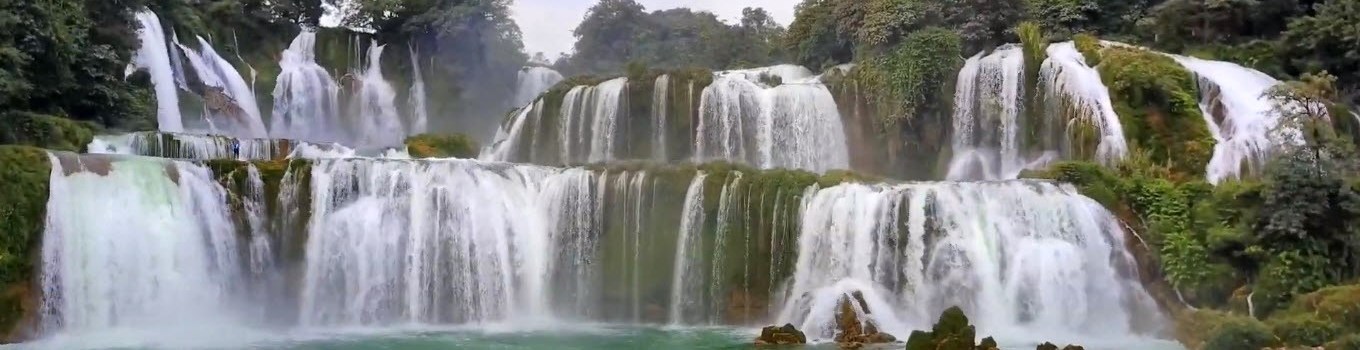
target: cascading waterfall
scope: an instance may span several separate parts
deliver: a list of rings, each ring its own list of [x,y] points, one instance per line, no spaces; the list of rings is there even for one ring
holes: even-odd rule
[[[652,146],[652,157],[654,161],[663,162],[669,160],[667,153],[667,114],[669,110],[669,95],[670,77],[667,73],[656,78],[653,91],[652,109]]]
[[[777,316],[778,323],[791,322],[808,333],[810,338],[829,339],[834,333],[837,304],[855,293],[861,293],[869,310],[856,310],[881,330],[894,334],[907,334],[913,329],[927,329],[943,309],[957,304],[979,325],[979,334],[996,334],[1003,338],[1049,341],[1087,337],[1081,341],[1146,333],[1166,321],[1137,279],[1136,264],[1124,248],[1122,224],[1094,200],[1077,195],[1074,188],[1041,182],[1012,181],[985,183],[930,183],[876,186],[848,184],[817,191],[804,199],[797,266],[786,301]]]
[[[45,320],[55,333],[195,323],[198,317],[248,325],[278,323],[320,328],[568,320],[686,325],[795,323],[815,339],[827,339],[835,304],[848,293],[863,292],[876,327],[899,336],[927,326],[944,307],[961,304],[987,333],[1017,339],[1063,340],[1148,333],[1161,316],[1137,281],[1136,265],[1124,250],[1122,226],[1098,204],[1067,187],[1043,182],[844,184],[822,189],[815,180],[791,185],[781,172],[746,173],[717,167],[635,170],[540,167],[464,160],[321,159],[281,176],[244,163],[237,174],[213,174],[206,168],[184,162],[103,156],[54,158],[53,189],[44,258]],[[177,278],[178,284],[126,283],[144,278]],[[217,182],[228,178],[236,184],[225,190]],[[131,208],[139,215],[113,215]],[[170,270],[194,274],[155,275]]]
[[[723,160],[742,162],[764,168],[795,168],[818,172],[849,167],[849,153],[838,109],[832,96],[825,86],[805,68],[786,65],[760,69],[719,72],[713,83],[704,90],[701,97],[696,146],[696,157],[698,161]],[[778,79],[782,84],[770,85],[772,79]]]
[[[686,323],[685,312],[689,309],[694,308],[699,301],[695,298],[701,291],[699,289],[703,288],[702,277],[686,277],[688,273],[697,272],[704,249],[701,245],[703,241],[700,235],[704,223],[703,194],[703,189],[707,174],[700,173],[693,178],[686,193],[683,206],[682,219],[674,267],[669,314],[670,324],[677,325]]]
[[[539,125],[538,121],[543,113],[543,101],[539,100],[528,106],[524,107],[515,113],[515,117],[509,121],[509,125],[503,125],[498,129],[494,144],[485,148],[479,158],[483,160],[508,162],[513,160],[524,146],[521,142],[526,139],[523,135],[527,132],[524,127],[528,124]],[[530,151],[537,149],[530,145]]]
[[[271,133],[274,137],[306,140],[340,142],[351,138],[344,129],[339,114],[338,98],[339,88],[326,69],[317,64],[315,57],[316,32],[304,31],[298,35],[281,55],[280,70],[273,93],[274,101]]]
[[[355,120],[357,144],[365,146],[392,146],[401,145],[406,134],[395,103],[396,93],[391,84],[386,81],[381,70],[381,59],[384,46],[374,41],[368,46],[367,57],[367,66],[356,74],[358,84],[352,113]]]
[[[208,169],[187,163],[139,158],[101,158],[53,155],[50,199],[42,255],[42,310],[44,329],[49,332],[96,333],[122,328],[163,330],[230,323],[241,308],[232,305],[233,290],[241,287],[241,254],[223,191]]]
[[[421,134],[427,132],[428,118],[428,112],[426,91],[421,66],[419,63],[417,52],[414,47],[410,47],[409,49],[413,80],[408,101],[408,105],[411,115],[409,134]]]
[[[527,106],[540,96],[539,95],[553,87],[564,79],[562,75],[556,71],[546,67],[533,66],[535,67],[524,67],[519,71],[516,92],[514,99],[514,107],[520,107]]]
[[[220,94],[231,101],[221,101],[228,110],[218,111],[217,118],[207,117],[211,130],[233,136],[260,138],[268,137],[268,132],[263,123],[260,110],[252,88],[232,65],[218,54],[209,42],[201,37],[197,37],[201,50],[194,50],[182,44],[176,43],[185,54],[194,70],[206,89],[221,89]],[[210,100],[217,98],[204,96]]]
[[[1016,177],[1029,162],[1021,158],[1020,132],[1022,120],[1024,91],[1023,86],[1024,64],[1022,51],[1018,46],[1010,45],[999,48],[989,54],[981,53],[968,59],[958,75],[954,104],[952,147],[954,153],[946,179],[954,180],[1006,179]]]
[[[1206,179],[1212,183],[1259,173],[1278,145],[1289,143],[1301,143],[1303,139],[1297,130],[1290,128],[1278,133],[1281,116],[1274,103],[1265,95],[1269,89],[1279,84],[1277,80],[1261,72],[1228,62],[1203,60],[1191,57],[1172,55],[1173,58],[1196,76],[1200,95],[1200,106],[1211,134],[1217,140],[1212,158],[1206,169]]]
[[[614,160],[614,142],[617,123],[622,107],[623,92],[627,87],[629,81],[625,78],[616,78],[594,86],[578,86],[571,89],[564,97],[559,123],[561,160],[567,164],[592,163]]]
[[[1127,156],[1128,148],[1119,117],[1115,111],[1108,90],[1103,83],[1097,70],[1087,65],[1084,56],[1077,50],[1073,42],[1051,43],[1047,50],[1048,57],[1042,66],[1040,72],[1039,88],[1045,97],[1045,117],[1051,119],[1057,117],[1063,129],[1069,134],[1081,132],[1079,126],[1089,126],[1099,135],[1090,135],[1098,138],[1098,144],[1093,156],[1097,161],[1107,166],[1113,165]],[[1075,145],[1063,145],[1070,154]],[[1051,135],[1069,139],[1064,135]]]
[[[556,191],[581,190],[577,187],[547,179],[547,169],[528,167],[483,167],[472,161],[404,162],[352,160],[321,160],[313,170],[313,200],[315,204],[307,247],[307,271],[302,297],[302,323],[306,325],[378,325],[398,323],[459,323],[502,319],[518,313],[536,314],[545,304],[545,282],[549,268],[550,236],[545,234],[550,220],[540,209],[558,204],[552,200],[578,200],[576,196]],[[561,213],[560,220],[578,219],[577,213]]]
[[[141,44],[132,62],[133,66],[149,70],[156,97],[158,129],[167,132],[180,132],[184,130],[182,117],[179,109],[178,98],[175,81],[176,77],[170,56],[165,34],[160,21],[156,14],[148,9],[140,11],[135,16],[141,26],[138,30],[138,36]]]

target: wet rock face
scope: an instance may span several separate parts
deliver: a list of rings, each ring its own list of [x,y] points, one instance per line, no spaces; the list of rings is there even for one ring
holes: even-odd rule
[[[856,292],[842,299],[838,306],[836,322],[837,326],[837,333],[834,340],[845,348],[857,348],[865,344],[876,344],[897,342],[896,336],[886,333],[880,332],[872,320],[864,320],[860,318],[861,310],[867,317],[871,312],[861,292]]]
[[[787,324],[781,327],[777,326],[770,326],[763,328],[760,336],[755,341],[755,345],[780,345],[803,344],[807,344],[807,339],[804,333],[796,328],[791,324]]]

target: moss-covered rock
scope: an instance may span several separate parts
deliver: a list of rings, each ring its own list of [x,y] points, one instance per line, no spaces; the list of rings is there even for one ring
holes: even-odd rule
[[[23,146],[0,146],[0,335],[3,341],[17,341],[23,336],[24,323],[32,320],[38,310],[33,284],[35,269],[32,263],[37,260],[38,248],[45,226],[46,210],[51,172],[50,160],[46,150]]]
[[[95,132],[99,127],[95,124],[54,116],[18,111],[14,111],[0,114],[0,144],[15,144],[32,146],[56,150],[76,152],[84,151],[86,147],[93,139]]]
[[[1286,319],[1298,317],[1312,317],[1320,321],[1342,326],[1342,333],[1360,333],[1360,285],[1348,285],[1331,287],[1295,297],[1289,307],[1275,316]]]
[[[791,324],[787,324],[783,326],[772,326],[764,327],[760,335],[755,341],[755,345],[782,345],[803,344],[807,344],[807,339],[804,333],[796,328]]]
[[[1341,333],[1341,325],[1321,320],[1312,315],[1299,315],[1297,316],[1271,319],[1267,323],[1273,334],[1286,346],[1302,346],[1309,347],[1320,346],[1338,337]]]
[[[475,158],[480,150],[475,141],[465,135],[460,134],[446,135],[422,134],[409,137],[405,141],[408,151],[412,157],[421,158]]]
[[[1102,63],[1098,68],[1105,84],[1109,89],[1127,139],[1133,148],[1143,150],[1154,164],[1167,164],[1178,178],[1202,178],[1203,170],[1211,157],[1215,142],[1210,133],[1198,104],[1196,82],[1190,72],[1167,56],[1140,49],[1124,47],[1104,48],[1100,54]]]

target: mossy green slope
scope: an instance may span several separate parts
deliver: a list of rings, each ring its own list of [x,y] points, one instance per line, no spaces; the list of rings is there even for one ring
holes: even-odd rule
[[[51,167],[48,153],[42,149],[23,146],[0,145],[0,337],[5,341],[17,341],[23,336],[24,321],[31,321],[37,312],[34,264],[37,260],[38,248],[45,225]]]

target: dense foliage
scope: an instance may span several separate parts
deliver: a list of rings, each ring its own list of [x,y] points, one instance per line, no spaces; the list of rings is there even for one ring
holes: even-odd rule
[[[129,128],[142,128],[149,125],[150,92],[146,85],[123,79],[123,70],[137,46],[131,10],[144,5],[140,1],[60,0],[35,0],[31,1],[6,1],[0,4],[0,112],[20,110],[97,122],[105,125]]]
[[[669,69],[688,67],[701,67],[713,69],[739,68],[768,65],[781,61],[784,56],[778,42],[785,30],[762,8],[745,8],[740,23],[728,24],[720,20],[712,13],[695,11],[685,8],[649,12],[634,0],[602,0],[591,8],[584,19],[573,32],[577,39],[573,54],[558,59],[556,68],[567,73],[620,73],[627,64],[634,63],[649,67]]]

